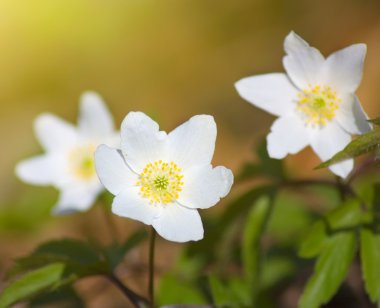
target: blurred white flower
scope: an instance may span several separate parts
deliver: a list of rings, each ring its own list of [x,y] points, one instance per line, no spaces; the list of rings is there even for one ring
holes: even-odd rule
[[[318,50],[312,47],[300,37],[293,32],[286,37],[284,45],[286,56],[282,59],[287,74],[275,73],[255,76],[242,79],[235,84],[237,90],[242,97],[254,105],[270,113],[279,117],[273,124],[270,133],[267,137],[267,146],[270,157],[280,159],[284,158],[288,154],[294,154],[309,145],[322,160],[326,160],[345,147],[351,141],[351,134],[360,134],[372,129],[367,120],[367,116],[363,110],[358,99],[354,93],[358,87],[362,78],[363,65],[366,52],[366,44],[355,44],[334,53],[325,59]],[[350,159],[329,167],[333,172],[343,178],[349,174],[353,167],[353,160]]]
[[[195,241],[203,238],[203,228],[201,219],[197,209],[204,209],[213,206],[223,197],[227,195],[233,182],[233,176],[231,171],[221,166],[212,169],[211,163],[217,134],[216,125],[212,116],[202,115],[195,116],[168,134],[159,130],[158,124],[142,112],[131,112],[126,117],[121,126],[121,150],[113,149],[103,145],[99,146],[95,153],[96,170],[101,181],[110,192],[115,195],[111,211],[117,215],[135,219],[152,226],[165,239],[177,242]]]
[[[22,161],[16,167],[16,174],[22,180],[28,183],[38,185],[52,185],[60,190],[60,197],[52,213],[57,215],[86,210],[92,205],[103,188],[96,174],[94,162],[94,151],[99,144],[106,143],[114,146],[119,136],[115,130],[112,117],[100,96],[92,92],[86,92],[80,98],[80,113],[77,127],[51,114],[42,114],[36,119],[34,127],[37,138],[46,152],[45,154]]]

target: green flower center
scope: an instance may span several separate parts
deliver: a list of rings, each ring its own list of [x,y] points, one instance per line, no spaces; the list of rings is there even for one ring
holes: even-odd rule
[[[69,154],[69,164],[71,173],[77,178],[81,180],[86,181],[90,180],[96,175],[94,159],[93,154],[94,156],[95,146],[91,144],[89,145],[75,147]]]

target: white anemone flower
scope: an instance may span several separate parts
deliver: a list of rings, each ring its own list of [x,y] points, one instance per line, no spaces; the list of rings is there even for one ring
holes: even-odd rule
[[[329,159],[336,153],[344,148],[351,140],[351,134],[363,134],[372,128],[367,121],[367,116],[363,110],[357,97],[354,93],[360,84],[366,50],[366,44],[355,44],[333,53],[325,59],[317,49],[311,46],[292,31],[285,39],[284,46],[286,54],[282,60],[287,74],[281,73],[264,74],[241,79],[235,85],[237,90],[242,97],[254,105],[278,117],[273,124],[270,133],[267,137],[267,148],[270,157],[280,159],[284,158],[288,154],[295,154],[309,145],[323,161]],[[331,166],[330,169],[337,175],[344,178],[349,174],[353,167],[353,160],[349,159]]]
[[[22,180],[33,185],[51,185],[60,190],[60,196],[57,204],[53,209],[53,214],[58,215],[87,210],[92,205],[103,188],[96,174],[94,162],[94,153],[97,146],[103,143],[114,145],[118,135],[115,131],[112,117],[100,96],[92,92],[86,92],[81,96],[79,121],[77,127],[49,113],[40,115],[35,121],[34,126],[36,136],[46,152],[42,155],[22,161],[16,167],[16,174]]]
[[[195,116],[169,133],[159,130],[158,124],[142,112],[130,112],[123,121],[121,127],[121,150],[113,149],[105,145],[99,146],[95,153],[95,163],[98,176],[105,187],[115,196],[112,206],[113,214],[134,219],[153,226],[162,237],[168,240],[178,242],[195,241],[203,238],[203,228],[201,219],[197,209],[204,209],[212,206],[229,193],[233,180],[232,172],[227,168],[220,166],[213,168],[211,162],[214,151],[217,131],[213,116],[201,115]]]

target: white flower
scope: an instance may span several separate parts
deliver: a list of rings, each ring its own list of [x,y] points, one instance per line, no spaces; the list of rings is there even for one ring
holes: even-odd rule
[[[358,99],[354,93],[358,87],[362,78],[362,70],[367,46],[363,44],[355,44],[334,53],[325,59],[318,50],[312,47],[292,31],[285,39],[284,47],[287,55],[282,59],[287,74],[277,73],[254,76],[242,79],[235,84],[237,90],[242,97],[254,105],[270,113],[279,117],[272,125],[271,132],[267,137],[268,151],[271,158],[283,159],[288,154],[294,154],[309,145],[322,160],[326,160],[345,147],[351,141],[351,134],[360,134],[372,129],[367,120],[367,116],[363,110]],[[333,172],[342,177],[346,177],[353,168],[353,160],[350,159],[329,167]]]
[[[53,210],[54,215],[65,214],[77,211],[85,211],[93,204],[96,198],[103,188],[96,174],[93,155],[97,146],[102,143],[116,144],[117,134],[114,129],[113,119],[102,100],[96,93],[87,92],[82,95],[80,103],[80,111],[78,127],[66,122],[51,114],[42,114],[36,119],[34,128],[37,138],[46,152],[45,154],[22,161],[16,167],[16,174],[22,180],[28,183],[38,185],[52,185],[60,190],[60,198]]]
[[[98,176],[106,188],[115,196],[112,206],[112,211],[117,215],[135,219],[152,226],[165,239],[178,242],[195,241],[203,238],[203,226],[197,208],[204,209],[213,206],[223,197],[227,195],[233,182],[233,176],[230,170],[220,166],[212,169],[211,162],[214,151],[216,136],[216,125],[212,116],[201,115],[195,116],[168,134],[159,130],[158,124],[142,112],[130,112],[125,118],[121,126],[121,150],[113,149],[103,145],[99,146],[95,153],[95,163]]]

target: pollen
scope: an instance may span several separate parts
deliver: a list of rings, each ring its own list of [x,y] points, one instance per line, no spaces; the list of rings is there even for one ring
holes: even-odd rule
[[[84,181],[88,181],[94,178],[96,174],[94,160],[94,156],[95,146],[91,144],[85,145],[75,147],[69,154],[69,168],[71,173],[78,179]]]
[[[140,195],[143,197],[149,199],[150,204],[165,204],[170,203],[178,199],[179,195],[183,188],[184,183],[183,178],[182,169],[178,167],[178,165],[172,161],[168,162],[159,160],[152,163],[148,163],[140,175],[136,185],[140,187]]]
[[[306,120],[306,123],[315,126],[323,126],[335,118],[337,110],[339,109],[341,103],[341,99],[337,95],[337,94],[332,88],[328,86],[323,86],[317,85],[313,87],[311,85],[306,89],[298,93],[297,110],[300,111]]]

